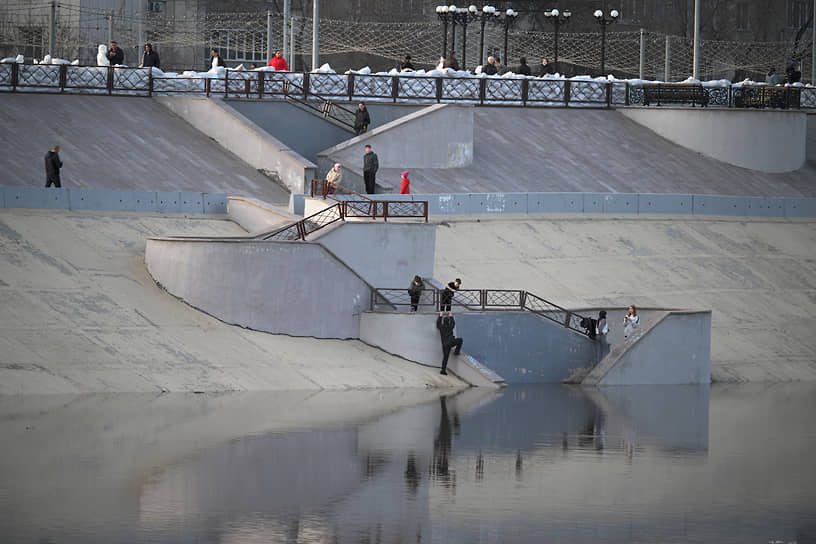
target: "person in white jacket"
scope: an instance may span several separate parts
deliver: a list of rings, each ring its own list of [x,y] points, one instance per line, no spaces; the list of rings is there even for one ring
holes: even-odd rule
[[[635,305],[630,305],[628,308],[628,314],[624,317],[623,321],[624,327],[624,337],[627,338],[635,332],[639,325],[639,318]]]

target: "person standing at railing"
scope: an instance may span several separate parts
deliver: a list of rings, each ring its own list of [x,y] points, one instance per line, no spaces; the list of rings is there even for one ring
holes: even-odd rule
[[[363,171],[366,194],[374,194],[376,187],[376,173],[379,167],[377,154],[373,152],[371,145],[366,145],[365,148]]]
[[[782,84],[779,78],[774,67],[771,67],[766,77],[766,84],[774,86]]]
[[[327,194],[334,194],[339,186],[341,185],[342,177],[341,164],[336,162],[330,171],[326,174],[327,188]]]
[[[355,113],[354,127],[355,135],[359,135],[367,131],[367,129],[371,122],[370,116],[365,104],[359,102],[357,111]]]
[[[424,283],[419,275],[415,275],[415,276],[408,288],[408,293],[410,297],[411,303],[411,312],[415,312],[418,310],[418,306],[421,295],[424,288]]]
[[[609,329],[607,319],[607,313],[604,309],[599,312],[597,324],[596,337],[598,340],[598,346],[599,352],[598,357],[598,361],[602,360],[609,352],[609,344],[607,340],[607,336]]]
[[[410,194],[410,186],[409,171],[404,171],[401,173],[400,194]]]
[[[281,50],[276,50],[273,57],[272,57],[267,65],[273,67],[277,71],[289,71],[288,65],[285,59],[282,54]]]
[[[144,48],[144,52],[142,62],[139,67],[154,67],[160,70],[160,60],[159,56],[156,51],[154,51],[151,43],[146,43]]]
[[[112,41],[106,55],[109,61],[111,66],[119,65],[123,64],[124,60],[124,53],[122,49],[118,47],[118,42]]]
[[[60,146],[56,145],[45,155],[45,165],[47,180],[45,188],[49,188],[52,184],[57,188],[61,188],[60,170],[63,165],[59,155]]]
[[[623,320],[624,328],[624,337],[627,338],[633,334],[638,327],[640,321],[635,305],[630,305],[626,317],[625,315]]]
[[[446,311],[450,312],[452,300],[454,295],[459,290],[461,283],[461,279],[456,277],[455,281],[448,283],[445,288],[442,292],[440,296],[440,311],[442,312]]]
[[[443,360],[440,374],[447,375],[446,369],[451,349],[455,347],[454,355],[459,355],[463,344],[463,339],[454,337],[455,320],[449,311],[448,316],[443,317],[444,312],[440,312],[436,325],[440,332],[441,341],[443,350]]]
[[[400,65],[400,71],[402,72],[409,71],[413,71],[415,70],[414,66],[411,61],[411,55],[407,54],[406,54],[404,59]]]
[[[517,75],[518,74],[529,76],[533,74],[530,67],[527,63],[526,57],[520,57],[520,64],[516,71]]]
[[[443,68],[449,68],[455,71],[459,71],[460,69],[456,56],[455,52],[452,51],[449,56],[445,59],[443,64]]]
[[[553,73],[553,69],[549,64],[547,58],[542,58],[540,66],[539,65],[537,76],[542,77]]]
[[[486,75],[496,75],[498,71],[495,65],[495,60],[493,56],[488,56],[486,64],[482,68],[481,72]]]
[[[222,58],[218,53],[217,49],[211,49],[211,65],[210,69],[214,69],[225,66],[225,64]]]

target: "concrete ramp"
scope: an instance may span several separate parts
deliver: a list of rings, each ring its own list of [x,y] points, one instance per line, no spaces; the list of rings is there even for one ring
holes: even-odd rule
[[[657,313],[647,321],[628,339],[615,346],[599,364],[593,368],[581,383],[585,385],[663,385],[708,384],[711,380],[711,312],[666,311]]]
[[[0,105],[0,143],[6,160],[0,173],[0,186],[45,185],[44,155],[54,145],[60,145],[63,163],[62,178],[63,186],[71,187],[161,191],[187,191],[235,194],[257,198],[268,202],[283,203],[289,201],[287,191],[150,98],[4,93]]]
[[[717,194],[751,196],[816,196],[816,150],[814,144],[816,129],[816,116],[808,115],[808,145],[806,165],[794,172],[771,174],[734,166],[702,155],[671,142],[614,110],[584,109],[479,107],[474,109],[473,127],[473,163],[463,168],[435,168],[430,165],[410,168],[412,193],[616,192],[628,193]],[[384,184],[397,187],[401,168],[388,166],[388,150],[375,147],[382,166],[376,177]],[[732,138],[742,138],[743,134],[731,134]]]

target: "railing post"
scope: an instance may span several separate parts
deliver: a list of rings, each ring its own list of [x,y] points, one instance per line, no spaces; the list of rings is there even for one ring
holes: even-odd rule
[[[310,76],[309,72],[304,72],[303,75],[303,94],[304,100],[308,99],[309,90],[310,86]]]
[[[520,310],[524,310],[526,306],[526,298],[527,292],[523,290],[520,290],[520,294],[519,298],[520,304]]]
[[[565,107],[569,107],[570,98],[571,90],[571,81],[569,80],[565,80],[564,83],[564,97]]]
[[[19,64],[15,62],[11,66],[11,81],[12,91],[16,91],[19,79]]]
[[[67,82],[67,65],[63,64],[59,66],[59,80],[60,92],[64,92]]]
[[[486,94],[486,78],[480,78],[479,83],[479,96],[480,104],[483,105],[485,100]]]
[[[306,236],[304,223],[302,220],[297,222],[297,231],[299,239],[304,240]]]
[[[521,95],[522,102],[523,106],[527,105],[528,96],[529,92],[529,80],[525,78],[522,80]]]
[[[567,311],[565,313],[565,322],[562,324],[567,328],[569,328],[569,324],[571,320],[571,312]]]
[[[486,307],[487,299],[487,291],[486,289],[482,289],[481,291],[480,289],[480,301],[481,309],[484,311]]]
[[[393,102],[396,104],[399,93],[399,76],[393,76],[392,79],[392,91],[391,93]]]
[[[389,209],[388,211],[389,205],[389,201],[383,201],[383,214],[384,222],[388,222]]]
[[[211,84],[211,80],[208,78],[206,79],[205,80],[205,91],[206,97],[210,97]]]
[[[256,72],[258,79],[258,84],[257,82],[258,90],[258,98],[263,100],[264,89],[265,83],[264,70]]]
[[[625,84],[625,100],[624,102],[626,106],[630,106],[630,98],[629,94],[630,92],[630,85],[628,81]]]
[[[355,76],[353,73],[349,73],[347,81],[347,85],[348,101],[353,102],[354,89],[355,85]]]
[[[612,83],[607,81],[606,86],[606,95],[607,107],[610,108],[612,104]]]
[[[108,73],[106,83],[107,94],[110,95],[112,94],[114,82],[114,67],[109,65],[108,69]]]
[[[225,80],[224,97],[227,98],[229,97],[229,71],[225,69]]]
[[[153,91],[154,83],[153,83],[152,68],[147,68],[148,72],[148,96],[152,98]]]
[[[423,202],[424,214],[425,221],[427,224],[428,220],[428,201],[425,201]]]
[[[250,79],[246,79],[245,81],[244,79],[245,94],[247,99],[248,99],[251,91],[251,81]]]
[[[436,97],[437,103],[441,103],[443,84],[443,82],[441,77],[437,77],[436,80]]]

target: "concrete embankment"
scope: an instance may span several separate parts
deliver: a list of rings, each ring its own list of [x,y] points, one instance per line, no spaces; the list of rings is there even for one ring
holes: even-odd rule
[[[437,229],[435,276],[444,282],[460,276],[464,288],[523,288],[567,308],[620,308],[632,303],[643,307],[712,310],[711,351],[711,381],[776,381],[816,379],[816,339],[809,325],[816,310],[816,222],[810,220],[724,218],[587,216],[575,217],[551,215],[504,218],[448,216],[446,226]],[[621,328],[620,322],[611,322],[612,329]]]
[[[234,236],[246,234],[236,223],[211,216],[140,214],[121,212],[84,212],[0,209],[0,294],[5,302],[0,307],[0,394],[189,391],[460,387],[464,384],[452,376],[440,376],[437,371],[385,354],[358,341],[322,340],[268,334],[230,326],[188,306],[158,287],[144,265],[145,239],[150,236],[173,235],[200,236]]]

